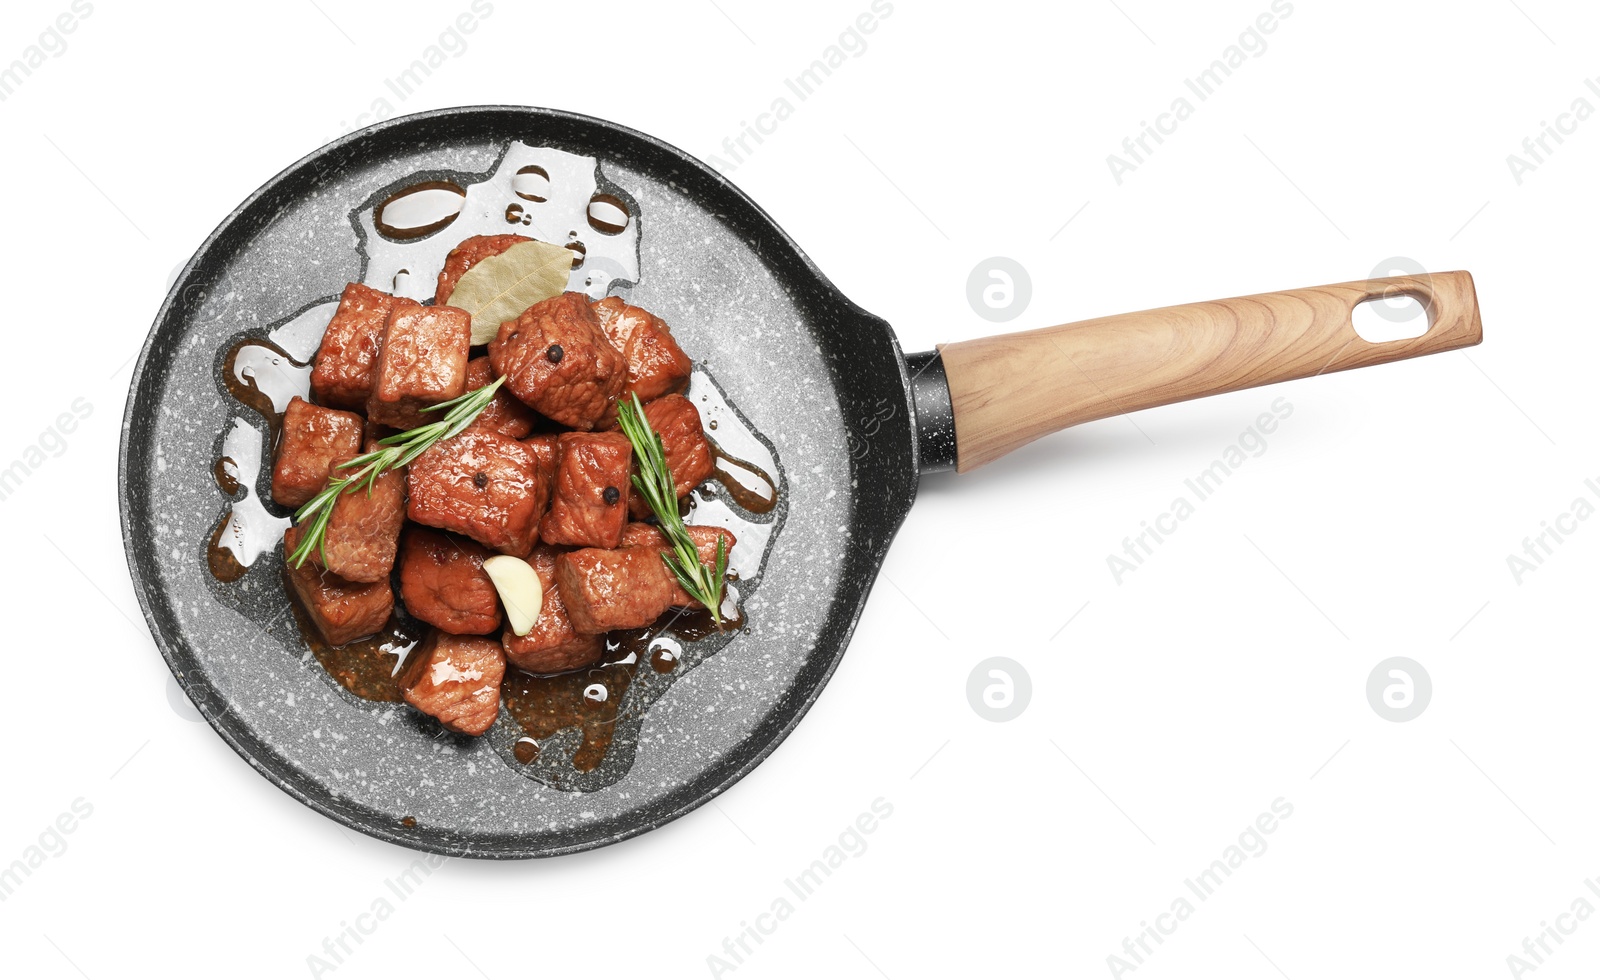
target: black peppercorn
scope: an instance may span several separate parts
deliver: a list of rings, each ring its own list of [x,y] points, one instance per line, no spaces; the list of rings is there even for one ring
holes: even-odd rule
[[[614,486],[608,486],[604,489],[603,496],[607,505],[615,505],[620,499],[620,492],[618,488]]]
[[[480,489],[485,488],[490,480],[485,473],[480,471],[475,474],[473,478],[473,482],[476,487]]]
[[[564,358],[564,349],[558,344],[551,344],[546,352],[547,359],[552,363],[558,363]]]

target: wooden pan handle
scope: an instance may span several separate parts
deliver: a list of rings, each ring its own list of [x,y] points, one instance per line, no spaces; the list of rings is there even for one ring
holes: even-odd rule
[[[1360,281],[1165,308],[944,345],[940,351],[950,390],[956,433],[958,471],[967,472],[1046,434],[1078,423],[1204,396],[1467,347],[1481,342],[1481,322],[1472,278],[1466,271]],[[1419,337],[1374,344],[1361,339],[1351,323],[1352,310],[1365,300],[1413,296],[1427,309],[1430,328]]]

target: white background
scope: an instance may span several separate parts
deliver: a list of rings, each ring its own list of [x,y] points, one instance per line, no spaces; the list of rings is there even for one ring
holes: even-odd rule
[[[1280,796],[1294,813],[1134,974],[1143,977],[1507,976],[1509,955],[1570,907],[1600,870],[1594,783],[1596,519],[1587,522],[1519,585],[1505,560],[1600,478],[1595,442],[1594,236],[1600,119],[1587,120],[1518,185],[1505,158],[1580,97],[1600,66],[1594,6],[1542,0],[1296,2],[1268,43],[1119,187],[1105,160],[1268,9],[1268,0],[896,3],[870,36],[732,175],[851,297],[892,321],[906,348],[1159,305],[1366,277],[1391,255],[1476,274],[1487,339],[1481,348],[1106,420],[1044,440],[978,473],[927,480],[836,678],[793,738],[716,804],[623,846],[543,863],[448,863],[334,971],[342,977],[714,976],[708,960],[880,796],[894,808],[859,852],[727,976],[1108,976],[1112,955]],[[294,976],[416,856],[343,829],[268,785],[182,704],[137,612],[117,532],[115,451],[130,367],[173,271],[240,199],[288,163],[346,130],[468,5],[436,2],[133,5],[97,0],[68,43],[0,104],[8,298],[5,466],[81,396],[93,413],[0,507],[9,629],[0,866],[18,858],[77,799],[93,811],[0,907],[6,975],[83,976]],[[495,3],[467,44],[392,112],[481,103],[550,104],[620,121],[709,158],[867,9],[869,2]],[[1294,412],[1222,489],[1119,586],[1105,562],[1280,395]],[[1369,672],[1388,656],[1414,657],[1433,678],[1432,704],[1406,724],[1380,719],[1364,693]],[[965,300],[968,273],[997,254],[1030,270],[1032,303],[1005,326],[980,320]],[[1033,699],[1015,722],[989,723],[967,703],[968,674],[996,654],[1026,667]],[[1589,977],[1600,964],[1600,918],[1575,920],[1537,977]],[[13,0],[0,11],[0,65],[21,54],[68,4]]]

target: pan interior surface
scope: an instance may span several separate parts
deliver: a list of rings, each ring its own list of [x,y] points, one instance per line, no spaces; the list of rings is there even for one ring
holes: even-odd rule
[[[227,742],[278,786],[319,811],[375,837],[440,854],[509,858],[555,855],[609,844],[660,825],[707,801],[768,755],[807,711],[838,662],[883,556],[914,498],[917,475],[915,426],[901,353],[888,326],[843,298],[763,211],[711,169],[666,144],[610,123],[565,113],[517,107],[481,107],[405,116],[347,136],[289,167],[239,207],[195,254],[162,307],[135,372],[124,420],[120,487],[125,544],[136,589],[158,645],[181,685]],[[556,788],[513,771],[483,739],[442,738],[404,707],[345,698],[297,635],[280,575],[281,551],[263,556],[234,594],[220,592],[205,563],[211,533],[230,502],[212,476],[223,434],[241,410],[217,379],[227,346],[332,298],[366,272],[354,215],[421,174],[489,174],[513,141],[595,157],[606,181],[630,194],[640,216],[639,280],[612,290],[658,314],[780,460],[784,509],[756,590],[745,599],[746,630],[673,682],[638,718],[630,767],[612,783],[587,792]],[[255,491],[269,497],[270,465],[262,467]]]

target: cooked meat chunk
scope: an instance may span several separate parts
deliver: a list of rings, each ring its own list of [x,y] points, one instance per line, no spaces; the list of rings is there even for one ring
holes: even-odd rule
[[[320,568],[310,559],[297,568],[286,560],[285,571],[291,589],[325,641],[332,646],[340,646],[383,629],[393,609],[393,594],[388,578],[372,583],[351,582]],[[299,529],[292,527],[285,531],[284,556],[292,554],[299,542]]]
[[[501,637],[507,658],[512,664],[525,671],[540,674],[558,673],[577,669],[596,662],[605,652],[604,636],[579,634],[574,629],[555,579],[555,568],[558,551],[546,544],[535,548],[528,560],[538,575],[544,591],[541,612],[532,629],[526,636],[518,637],[507,627]]]
[[[439,275],[435,301],[437,305],[446,305],[461,279],[470,268],[485,259],[502,253],[517,243],[532,240],[523,236],[512,234],[476,236],[464,240],[449,253]]]
[[[374,372],[389,315],[396,306],[416,306],[413,300],[396,297],[359,283],[351,283],[346,286],[337,309],[324,334],[316,357],[311,379],[311,390],[317,401],[326,406],[356,410],[364,410],[373,384]]]
[[[535,456],[539,470],[545,474],[548,479],[553,479],[559,458],[559,433],[547,433],[527,438],[521,441]]]
[[[395,562],[401,528],[405,520],[404,479],[399,471],[389,470],[378,476],[369,489],[364,485],[340,495],[333,508],[325,530],[323,548],[313,554],[313,559],[330,571],[350,581],[375,582],[388,579]],[[339,469],[337,461],[329,470],[330,479],[354,473],[356,469]],[[368,440],[365,452],[373,452],[379,448],[376,440]]]
[[[661,437],[666,461],[673,478],[675,494],[680,499],[713,474],[715,463],[710,446],[703,429],[700,415],[694,404],[682,395],[670,394],[644,405],[644,417]],[[651,516],[651,511],[643,496],[633,489],[628,500],[630,513],[636,520]]]
[[[505,658],[499,642],[489,638],[473,636],[460,636],[434,630],[414,653],[400,682],[405,702],[438,719],[449,730],[473,736],[481,735],[490,728],[498,715],[501,683],[505,672]]]
[[[475,541],[414,526],[405,533],[400,563],[400,589],[406,610],[419,619],[452,634],[488,634],[497,629],[502,621],[497,592],[483,566],[483,560],[494,554]]]
[[[369,420],[405,430],[438,419],[439,413],[424,414],[421,409],[461,396],[466,391],[466,368],[470,344],[471,318],[465,311],[446,306],[425,307],[414,305],[397,307],[390,313],[374,373],[372,389],[366,406]]]
[[[666,322],[646,310],[626,304],[620,297],[608,297],[593,304],[602,328],[614,347],[622,353],[626,364],[627,378],[622,394],[636,393],[643,403],[668,393],[681,391],[688,385],[693,363],[675,341]]]
[[[631,445],[626,437],[616,432],[597,433],[562,433],[559,438],[559,456],[551,492],[550,509],[541,526],[540,536],[546,543],[586,547],[614,548],[619,544],[628,514],[626,500],[632,457]]]
[[[726,540],[726,553],[731,553],[738,539],[732,532],[720,527],[692,525],[685,528],[694,543],[701,562],[713,568],[716,562],[719,539]],[[663,552],[670,551],[670,545],[664,533],[655,525],[643,523],[630,523],[624,531],[621,547],[652,546]],[[703,604],[693,599],[682,587],[668,569],[664,569],[673,588],[672,607],[703,608]]]
[[[285,506],[298,508],[314,496],[326,485],[330,464],[357,454],[362,444],[363,424],[361,417],[349,412],[317,406],[295,396],[285,410],[271,484],[273,500]]]
[[[531,452],[535,460],[536,472],[546,492],[546,501],[553,500],[555,471],[560,458],[559,433],[546,433],[522,440],[522,444]]]
[[[522,439],[532,432],[537,418],[535,413],[502,387],[469,426],[468,430],[488,430],[517,439]],[[465,391],[475,391],[493,382],[496,376],[486,355],[468,361]]]
[[[535,456],[524,444],[495,432],[469,431],[438,443],[410,464],[407,475],[408,517],[419,523],[464,534],[499,552],[523,557],[532,549],[548,499],[548,487],[538,471]]]
[[[569,291],[536,304],[512,321],[503,322],[496,337],[489,344],[489,354],[495,372],[507,378],[506,385],[517,398],[547,417],[574,429],[591,430],[610,413],[626,379],[626,365],[621,354],[608,340],[586,295]]]
[[[631,547],[653,545],[663,548],[668,547],[668,541],[665,535],[657,525],[641,522],[632,522],[626,525],[619,547]]]
[[[579,633],[591,634],[649,625],[672,605],[674,588],[658,551],[653,545],[614,549],[587,548],[562,554],[556,560],[555,580],[574,628]]]

